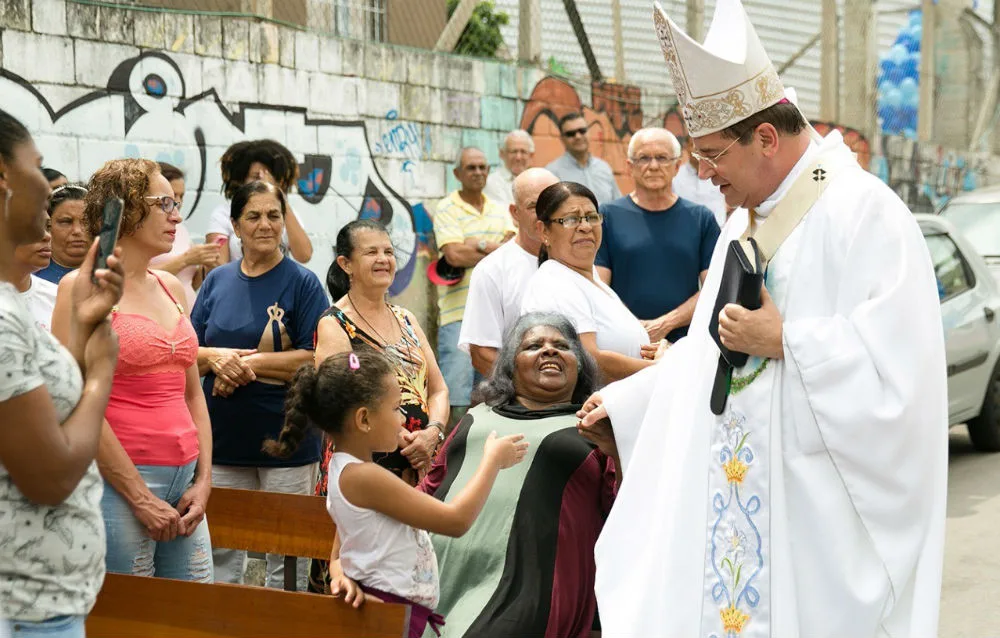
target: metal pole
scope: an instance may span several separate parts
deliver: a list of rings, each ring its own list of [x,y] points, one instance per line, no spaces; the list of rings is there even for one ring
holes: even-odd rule
[[[822,7],[820,98],[820,119],[829,122],[837,122],[839,115],[839,95],[840,79],[839,56],[839,32],[837,14],[837,0],[822,0]]]
[[[539,62],[541,58],[541,0],[520,0],[519,15],[519,22],[518,57],[520,61],[533,64]]]
[[[695,41],[702,42],[704,35],[704,23],[705,5],[704,0],[686,0],[686,30],[688,35]]]
[[[452,14],[444,29],[435,44],[434,51],[449,52],[453,51],[458,42],[474,11],[480,0],[462,0]]]
[[[615,80],[619,83],[626,83],[625,60],[623,42],[621,12],[621,0],[612,0],[612,18],[614,37],[615,65]]]
[[[918,137],[921,142],[931,141],[933,134],[934,102],[935,94],[935,75],[934,71],[935,53],[936,9],[934,0],[922,0],[922,25],[921,56],[919,78]]]

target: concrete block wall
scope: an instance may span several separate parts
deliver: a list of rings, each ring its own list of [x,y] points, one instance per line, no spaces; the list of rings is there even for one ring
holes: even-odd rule
[[[432,316],[433,295],[423,273],[425,265],[427,214],[455,184],[451,169],[462,145],[480,145],[493,163],[499,163],[498,148],[506,131],[518,127],[529,91],[521,83],[541,80],[541,72],[499,63],[359,41],[331,38],[255,20],[126,10],[57,0],[0,0],[0,106],[29,125],[49,164],[76,180],[84,180],[105,161],[119,156],[139,156],[175,163],[188,173],[187,223],[195,237],[204,233],[213,209],[223,202],[218,159],[230,142],[270,136],[286,144],[302,163],[303,182],[290,201],[313,239],[315,256],[308,266],[324,279],[338,228],[377,202],[384,216],[391,207],[393,238],[400,246],[400,282],[394,290],[421,318]],[[422,245],[425,258],[417,264]]]

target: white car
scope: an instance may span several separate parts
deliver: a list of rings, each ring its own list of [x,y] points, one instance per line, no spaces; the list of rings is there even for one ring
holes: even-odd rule
[[[1000,371],[997,366],[1000,349],[1000,286],[973,242],[944,216],[916,214],[917,219],[931,256],[937,279],[946,344],[949,411],[949,424],[967,423],[973,446],[980,451],[1000,451]],[[1000,227],[1000,215],[996,221]]]

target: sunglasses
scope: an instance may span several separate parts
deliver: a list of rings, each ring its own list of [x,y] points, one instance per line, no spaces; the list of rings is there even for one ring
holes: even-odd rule
[[[583,127],[581,128],[564,131],[562,134],[563,136],[569,138],[575,137],[579,135],[585,135],[587,132],[587,127]]]

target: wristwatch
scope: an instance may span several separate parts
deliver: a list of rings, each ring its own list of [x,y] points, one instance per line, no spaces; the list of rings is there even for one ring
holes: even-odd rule
[[[438,444],[442,443],[446,438],[444,432],[445,428],[443,424],[439,421],[434,420],[428,423],[425,429],[432,427],[437,427],[438,431]]]
[[[484,238],[478,242],[477,246],[477,250],[481,253],[486,254],[488,245],[488,243]]]

